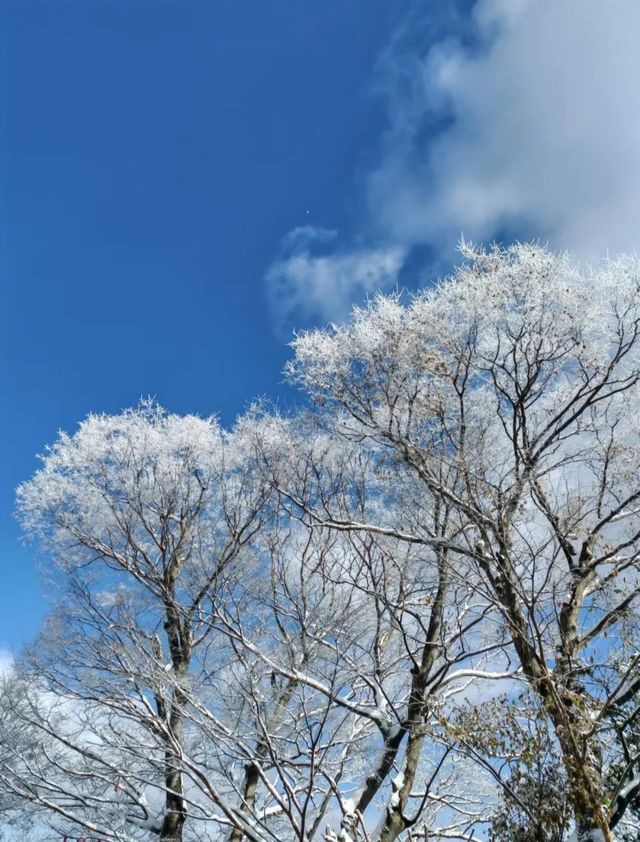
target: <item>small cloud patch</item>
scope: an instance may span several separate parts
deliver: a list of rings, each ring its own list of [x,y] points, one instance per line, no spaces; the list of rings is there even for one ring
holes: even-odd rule
[[[282,241],[281,254],[271,266],[266,276],[270,304],[276,328],[281,333],[293,326],[306,326],[314,322],[340,321],[346,317],[355,302],[380,289],[389,289],[396,285],[407,252],[402,246],[357,247],[349,250],[331,249],[336,245],[337,231],[310,226],[293,229]]]

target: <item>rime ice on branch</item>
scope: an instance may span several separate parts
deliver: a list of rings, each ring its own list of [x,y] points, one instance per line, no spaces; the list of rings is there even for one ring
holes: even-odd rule
[[[637,617],[640,588],[640,444],[640,264],[631,258],[608,262],[593,271],[532,244],[485,251],[463,246],[465,262],[453,276],[405,301],[399,296],[378,296],[344,325],[297,335],[287,374],[309,397],[309,407],[289,418],[257,405],[227,433],[212,420],[171,416],[150,404],[117,416],[91,416],[73,436],[60,435],[36,476],[20,490],[20,517],[52,557],[63,594],[35,654],[3,692],[0,787],[34,811],[104,835],[117,824],[116,839],[308,840],[337,839],[371,842],[419,839],[531,839],[622,840],[639,827],[636,810],[640,791],[640,630]]]

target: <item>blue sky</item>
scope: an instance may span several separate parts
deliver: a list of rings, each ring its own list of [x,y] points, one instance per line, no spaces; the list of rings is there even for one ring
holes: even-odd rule
[[[219,413],[227,424],[257,395],[295,401],[280,380],[291,329],[346,318],[350,306],[378,288],[415,287],[450,267],[460,232],[475,239],[540,237],[592,260],[610,250],[635,250],[640,206],[640,61],[635,43],[640,11],[634,0],[612,0],[614,15],[597,0],[482,0],[456,3],[403,0],[38,0],[5,0],[0,9],[0,232],[2,449],[0,471],[0,648],[15,648],[33,637],[45,609],[35,549],[22,547],[12,515],[15,486],[34,472],[37,452],[91,411],[116,412],[150,393],[173,412]]]
[[[11,647],[31,636],[43,609],[32,549],[22,549],[12,517],[14,487],[34,471],[36,455],[60,428],[70,429],[89,411],[115,412],[150,393],[173,411],[219,412],[228,424],[256,395],[283,395],[280,372],[287,352],[282,337],[274,334],[263,277],[283,235],[291,228],[308,223],[343,226],[349,214],[349,194],[363,156],[372,154],[385,114],[370,92],[373,66],[402,7],[383,0],[332,0],[316,3],[287,0],[128,1],[8,1],[2,5],[2,289],[2,448],[0,640]]]

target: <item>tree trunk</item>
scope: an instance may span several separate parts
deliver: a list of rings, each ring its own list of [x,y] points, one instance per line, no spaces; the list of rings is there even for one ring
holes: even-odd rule
[[[258,767],[254,761],[245,765],[245,777],[242,803],[239,811],[251,815],[255,802],[257,789],[260,777]],[[236,827],[232,830],[229,838],[229,842],[240,842],[244,838],[244,834],[241,828]],[[256,755],[260,760],[267,756],[267,745],[261,742],[256,749]]]
[[[182,842],[184,825],[187,818],[187,811],[183,791],[183,778],[179,753],[176,748],[182,745],[184,729],[184,711],[188,699],[181,686],[188,673],[190,662],[190,629],[185,628],[180,616],[174,591],[176,569],[174,565],[166,576],[167,597],[165,601],[166,618],[165,626],[172,665],[173,686],[169,711],[165,707],[163,714],[170,731],[166,741],[164,769],[165,773],[165,804],[164,817],[160,833],[160,842]]]
[[[174,744],[181,745],[183,736],[183,709],[186,698],[177,688],[173,695],[169,724],[172,735],[172,744],[167,746],[165,753],[165,802],[164,817],[160,833],[160,841],[165,842],[182,842],[183,828],[187,817],[187,813],[183,793],[183,779],[180,759],[175,750]]]
[[[521,611],[506,543],[504,543],[499,557],[500,567],[496,576],[488,574],[508,620],[512,640],[524,673],[532,687],[541,699],[552,722],[562,753],[563,764],[567,775],[568,795],[575,821],[578,842],[614,842],[609,825],[601,773],[586,736],[591,730],[593,723],[581,713],[579,695],[569,689],[566,675],[555,676],[550,672],[529,636],[527,623]],[[567,626],[572,618],[564,616],[563,624]],[[563,642],[566,648],[566,632],[562,629]]]
[[[589,762],[590,755],[588,746],[581,747],[579,740],[583,737],[579,728],[575,729],[566,724],[566,712],[562,711],[564,724],[556,727],[556,732],[562,751],[568,786],[568,794],[575,818],[578,842],[615,842],[610,828],[608,812],[605,803],[605,796],[601,775],[595,764]]]
[[[166,794],[164,819],[160,834],[161,842],[182,842],[183,828],[187,817],[183,795],[183,789],[182,774],[173,753],[167,752],[165,759],[165,780]]]
[[[401,787],[394,793],[392,801],[387,811],[384,825],[379,837],[379,842],[394,842],[398,837],[410,824],[405,815],[405,808],[414,782],[424,743],[424,727],[420,724],[411,731],[408,741]]]
[[[392,802],[387,809],[385,822],[379,838],[379,842],[394,842],[403,831],[413,823],[404,813],[414,783],[424,744],[427,713],[426,691],[431,672],[440,652],[438,641],[443,621],[445,601],[449,582],[446,552],[440,554],[438,565],[439,573],[438,588],[431,613],[420,665],[412,670],[412,683],[407,712],[407,718],[399,735],[400,739],[395,746],[395,752],[388,758],[389,764],[394,762],[403,734],[409,732],[401,781],[394,792]]]
[[[255,803],[257,790],[260,779],[260,773],[258,763],[268,757],[269,749],[267,742],[258,742],[256,749],[257,762],[253,761],[245,764],[245,777],[242,802],[240,806],[240,812],[251,816]],[[286,708],[290,701],[297,683],[293,680],[289,680],[287,684],[281,691],[276,704],[276,710],[281,713]],[[236,826],[231,832],[228,842],[240,842],[245,838],[243,830]],[[273,728],[277,727],[279,716],[276,711],[273,720]]]

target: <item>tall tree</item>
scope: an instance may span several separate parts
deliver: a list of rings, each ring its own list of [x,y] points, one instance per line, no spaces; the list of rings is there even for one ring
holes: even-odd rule
[[[373,842],[420,839],[505,839],[610,842],[633,835],[640,788],[638,743],[640,638],[637,610],[640,593],[640,265],[634,260],[611,261],[593,272],[535,245],[485,251],[464,247],[465,261],[453,277],[408,299],[379,296],[344,325],[297,335],[287,376],[305,391],[312,406],[286,419],[259,406],[226,433],[212,420],[173,417],[150,403],[116,416],[90,416],[73,436],[62,435],[44,457],[43,467],[18,493],[21,518],[50,556],[61,597],[38,644],[1,694],[0,789],[41,811],[110,838],[262,842],[279,839]]]
[[[640,486],[639,397],[640,268],[636,260],[611,261],[596,271],[584,272],[566,255],[557,256],[535,245],[485,251],[465,247],[466,262],[454,277],[417,295],[407,307],[396,297],[378,297],[347,325],[303,334],[294,340],[295,357],[288,369],[290,378],[304,387],[318,403],[338,413],[337,432],[388,449],[418,477],[431,501],[430,509],[446,508],[458,533],[443,544],[432,529],[431,544],[446,547],[448,562],[457,576],[474,567],[501,616],[524,676],[542,701],[562,752],[578,840],[612,839],[612,829],[638,785],[631,770],[638,765],[635,754],[626,763],[627,776],[614,793],[607,791],[604,767],[623,752],[626,731],[636,715],[638,682],[635,673],[640,653],[634,610],[639,597]],[[330,511],[317,516],[327,526],[350,528]],[[371,531],[387,526],[384,522],[366,526]]]
[[[76,799],[80,821],[98,825],[102,800],[120,801],[124,778],[136,780],[136,775],[118,771],[107,745],[120,756],[121,769],[140,770],[142,788],[132,785],[129,824],[147,825],[162,840],[180,842],[189,806],[184,787],[183,755],[192,671],[201,668],[200,654],[213,630],[202,618],[228,568],[236,564],[259,527],[269,488],[252,480],[247,462],[229,435],[222,432],[215,420],[171,415],[150,401],[116,416],[90,416],[72,436],[62,433],[43,458],[43,467],[18,492],[19,514],[29,534],[35,536],[50,556],[62,596],[32,657],[41,683],[46,691],[79,702],[83,717],[93,711],[92,729],[106,745],[100,750],[112,791],[93,800]],[[156,818],[145,805],[149,786],[162,794],[162,805]],[[86,811],[88,805],[98,813],[95,820]]]

